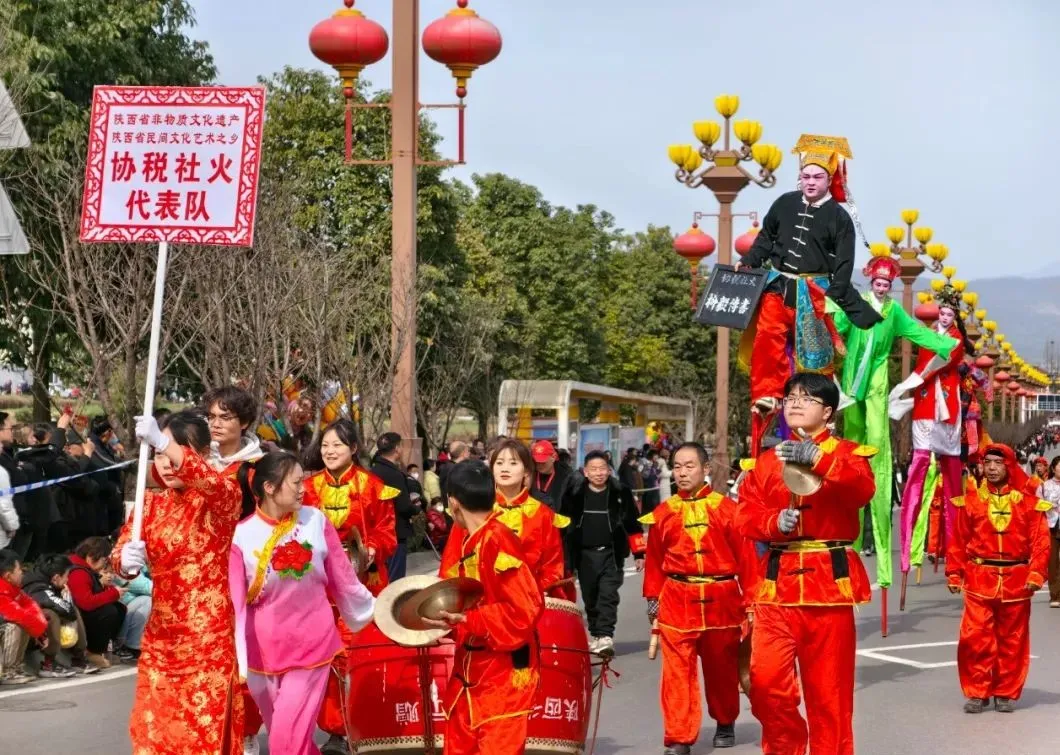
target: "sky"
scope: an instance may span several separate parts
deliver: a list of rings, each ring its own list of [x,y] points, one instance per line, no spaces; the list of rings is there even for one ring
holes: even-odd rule
[[[795,3],[788,0],[651,0],[472,0],[471,7],[499,28],[505,41],[500,58],[473,74],[467,100],[467,165],[452,172],[465,181],[474,173],[502,172],[538,187],[549,202],[560,205],[593,204],[613,214],[627,232],[668,225],[677,233],[687,229],[694,211],[717,212],[717,203],[706,189],[691,190],[675,181],[666,146],[693,142],[692,121],[715,118],[713,99],[721,93],[740,95],[740,117],[763,123],[762,142],[778,144],[786,154],[776,189],[746,188],[737,199],[736,212],[765,211],[780,192],[796,186],[797,160],[790,152],[801,132],[847,136],[853,150],[848,179],[870,241],[885,241],[884,228],[899,223],[902,208],[919,208],[922,225],[930,225],[963,279],[1059,274],[1060,250],[1056,242],[1056,127],[1060,119],[1060,45],[1060,4],[1052,0],[904,0]],[[199,24],[192,34],[209,42],[222,84],[246,85],[287,65],[327,69],[308,50],[309,29],[342,6],[341,0],[192,0]],[[423,56],[421,66],[421,102],[451,102],[455,86],[447,69]],[[356,8],[389,29],[391,1],[357,0]],[[423,27],[455,5],[453,0],[420,0]],[[364,72],[375,87],[389,87],[390,56]],[[451,155],[455,150],[455,119],[445,110],[437,118]],[[749,220],[736,218],[737,236],[749,227]]]

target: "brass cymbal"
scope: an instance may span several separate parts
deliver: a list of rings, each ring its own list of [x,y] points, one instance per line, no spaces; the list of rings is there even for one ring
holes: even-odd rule
[[[410,647],[420,647],[431,645],[452,630],[439,628],[421,629],[411,629],[403,626],[398,617],[407,602],[421,590],[441,581],[436,575],[409,575],[408,577],[390,583],[377,597],[373,616],[378,629],[389,639],[400,645]]]
[[[461,613],[474,607],[483,597],[483,585],[475,579],[457,577],[439,581],[419,591],[408,598],[402,605],[397,616],[399,624],[409,629],[418,630],[430,629],[429,625],[423,624],[423,619],[439,619],[442,611],[453,613]]]
[[[782,478],[785,485],[793,494],[802,497],[811,496],[821,489],[822,482],[821,477],[805,466],[787,462],[782,465]]]
[[[357,527],[351,528],[349,539],[347,543],[350,559],[359,577],[367,573],[369,565],[369,553],[364,545],[362,536]]]

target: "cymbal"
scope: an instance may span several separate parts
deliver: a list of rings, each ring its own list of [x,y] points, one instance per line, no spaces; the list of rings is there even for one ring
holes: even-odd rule
[[[363,543],[363,539],[359,530],[356,526],[351,529],[348,544],[348,551],[351,562],[354,566],[359,577],[367,573],[369,565],[369,554]]]
[[[784,484],[793,494],[803,497],[813,495],[821,488],[822,482],[821,477],[805,466],[787,462],[782,465],[782,476]]]
[[[374,620],[380,631],[389,639],[400,645],[410,647],[422,647],[432,644],[452,630],[443,628],[411,629],[403,626],[398,617],[407,602],[420,591],[441,581],[437,576],[428,574],[408,576],[390,583],[377,597],[374,612]]]
[[[474,607],[481,599],[484,592],[482,584],[476,580],[462,577],[458,577],[439,581],[419,591],[404,601],[397,616],[399,623],[406,628],[416,630],[423,630],[431,628],[423,623],[423,619],[439,619],[442,611],[450,613],[461,613]]]

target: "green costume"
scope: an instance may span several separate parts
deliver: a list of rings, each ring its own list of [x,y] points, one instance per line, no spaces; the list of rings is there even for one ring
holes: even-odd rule
[[[891,541],[892,479],[893,474],[888,406],[889,386],[888,363],[895,340],[904,338],[945,358],[957,344],[956,340],[927,328],[905,312],[899,303],[887,298],[881,305],[872,293],[866,292],[862,297],[881,312],[882,321],[866,330],[855,327],[841,310],[834,308],[833,319],[838,332],[843,336],[847,351],[842,371],[841,388],[844,394],[855,402],[844,409],[844,438],[879,450],[870,461],[876,483],[876,492],[870,504],[877,563],[877,581],[880,587],[889,587],[892,581]]]

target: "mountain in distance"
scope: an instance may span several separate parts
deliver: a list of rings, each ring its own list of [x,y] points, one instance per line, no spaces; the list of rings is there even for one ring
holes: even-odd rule
[[[1051,340],[1060,342],[1060,275],[1043,275],[1034,277],[1004,277],[974,280],[969,281],[967,289],[979,293],[979,307],[987,310],[988,318],[997,322],[999,331],[1004,334],[1023,358],[1039,366],[1044,366],[1046,345]],[[862,292],[868,290],[868,281],[857,271],[852,280]],[[916,290],[926,290],[931,276],[924,275],[917,281]],[[898,283],[892,296],[900,299],[902,286]]]

